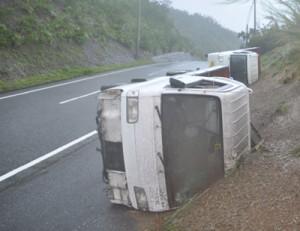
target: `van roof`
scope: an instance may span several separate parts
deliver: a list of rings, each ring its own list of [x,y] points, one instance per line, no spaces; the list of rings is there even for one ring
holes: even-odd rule
[[[247,87],[242,83],[228,78],[220,77],[211,77],[195,76],[184,74],[185,75],[180,75],[172,77],[160,77],[149,80],[144,82],[128,84],[112,88],[113,89],[122,89],[123,91],[138,90],[143,91],[160,92],[164,89],[191,89],[204,91],[230,91],[239,87]]]

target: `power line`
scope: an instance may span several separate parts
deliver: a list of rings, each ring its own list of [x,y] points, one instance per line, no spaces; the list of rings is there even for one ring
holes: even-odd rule
[[[254,4],[254,2],[252,2],[248,16],[247,23],[247,25],[249,25],[249,21],[250,21],[251,14]]]

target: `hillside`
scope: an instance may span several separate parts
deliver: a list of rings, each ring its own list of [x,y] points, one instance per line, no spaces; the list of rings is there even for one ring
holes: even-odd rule
[[[170,12],[171,17],[176,27],[182,34],[186,36],[198,52],[205,54],[213,52],[228,50],[234,50],[240,48],[241,42],[238,38],[236,33],[220,26],[215,20],[210,17],[206,17],[198,14],[191,15],[186,12],[178,10],[172,9]]]
[[[218,181],[203,192],[199,193],[194,199],[174,212],[156,215],[156,217],[137,216],[141,223],[140,230],[148,231],[153,230],[185,231],[214,230],[226,231],[255,230],[300,230],[300,205],[299,201],[300,183],[300,125],[299,121],[300,115],[300,66],[284,54],[286,49],[282,48],[273,51],[262,57],[262,66],[263,72],[258,82],[250,86],[253,92],[250,96],[251,121],[257,127],[263,138],[263,142],[259,149],[247,154],[239,163],[234,173]]]
[[[77,76],[92,73],[91,68],[108,65],[130,63],[136,60],[135,54],[137,31],[137,2],[133,0],[112,0],[108,1],[88,0],[84,1],[76,0],[33,0],[29,1],[17,0],[1,0],[0,6],[0,91],[14,88],[14,86],[7,87],[6,83],[12,83],[17,80],[30,78],[35,79],[43,75],[50,75],[42,78],[51,80],[54,74],[56,79],[67,76]],[[166,1],[156,1],[142,0],[141,10],[140,47],[139,59],[148,59],[152,56],[177,51],[190,52],[201,57],[207,52],[207,47],[214,47],[222,50],[239,45],[236,35],[200,16],[189,16],[176,10],[172,10]],[[226,43],[220,44],[218,40],[214,40],[216,33],[221,34],[226,33],[232,42],[230,46]],[[183,18],[192,30],[186,32],[182,31],[182,26],[177,23]],[[197,25],[198,32],[200,27],[205,31],[205,37],[201,34],[196,34],[191,25]],[[199,19],[203,19],[200,26]]]
[[[172,223],[180,230],[231,230],[300,230],[300,205],[299,201],[300,183],[300,125],[299,121],[300,115],[300,85],[299,66],[285,61],[283,53],[273,52],[264,62],[264,72],[260,80],[252,86],[253,93],[250,97],[251,117],[252,122],[257,126],[264,139],[262,147],[256,152],[248,154],[241,163],[235,174],[218,182],[197,198],[188,212],[184,213]],[[294,76],[292,81],[289,76]]]

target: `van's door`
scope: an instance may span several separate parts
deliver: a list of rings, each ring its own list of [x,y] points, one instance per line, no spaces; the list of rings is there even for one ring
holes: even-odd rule
[[[230,57],[230,69],[231,77],[233,77],[233,79],[243,83],[247,85],[249,84],[248,79],[247,59],[247,55],[245,54],[232,54]]]
[[[162,122],[163,150],[167,187],[170,208],[176,207],[184,203],[198,192],[204,189],[224,175],[223,152],[222,120],[220,99],[212,96],[177,94],[166,94],[162,96]]]

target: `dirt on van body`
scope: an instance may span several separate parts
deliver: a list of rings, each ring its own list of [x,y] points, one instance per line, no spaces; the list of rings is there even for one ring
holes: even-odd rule
[[[259,81],[251,86],[253,92],[250,97],[251,120],[263,137],[263,143],[257,151],[248,154],[242,158],[236,171],[231,175],[220,180],[198,196],[190,205],[188,209],[184,209],[181,214],[175,216],[168,226],[164,223],[170,218],[170,214],[153,214],[151,222],[139,213],[137,217],[141,224],[140,230],[178,230],[182,231],[219,230],[248,230],[278,230],[295,231],[300,230],[300,106],[300,78],[299,69],[288,67],[284,68],[276,73],[271,66],[263,67],[267,70],[262,73]]]

